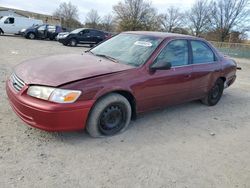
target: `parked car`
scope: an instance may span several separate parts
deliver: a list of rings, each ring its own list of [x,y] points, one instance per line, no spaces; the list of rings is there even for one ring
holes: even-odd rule
[[[93,29],[80,28],[73,31],[68,34],[61,37],[58,41],[64,45],[68,46],[68,45],[72,46],[76,46],[79,44],[89,44],[91,47],[111,37],[112,36],[110,33],[94,29]]]
[[[21,29],[25,29],[30,27],[34,25],[39,25],[43,24],[43,21],[41,20],[34,19],[23,17],[5,16],[0,19],[0,34],[3,33],[15,34],[19,34],[19,32]]]
[[[21,35],[27,38],[28,39],[46,39],[55,40],[55,39],[58,34],[59,33],[63,31],[63,28],[60,26],[44,24],[45,25],[40,25],[28,28],[29,29],[24,29],[20,31]]]
[[[56,37],[56,39],[57,41],[62,38],[63,38],[69,34],[71,32],[60,32]]]
[[[200,100],[208,106],[216,105],[221,98],[224,89],[233,84],[236,78],[236,72],[237,66],[234,60],[222,55],[208,42],[199,38],[183,35],[154,32],[124,32],[104,42],[83,54],[61,55],[29,60],[17,66],[7,83],[6,87],[9,100],[13,109],[22,120],[34,127],[49,131],[70,131],[86,128],[89,134],[94,137],[114,135],[127,129],[131,119],[142,113],[167,106],[194,100]]]

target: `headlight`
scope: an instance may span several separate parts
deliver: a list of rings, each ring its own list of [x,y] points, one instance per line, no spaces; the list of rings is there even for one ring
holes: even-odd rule
[[[81,91],[74,90],[60,89],[50,87],[40,86],[30,86],[27,92],[27,94],[33,97],[37,98],[54,102],[59,103],[72,103],[76,101],[79,97],[81,95]]]
[[[26,30],[27,29],[22,29],[21,32],[25,32]]]
[[[65,38],[68,36],[68,35],[69,34],[65,34],[60,37]]]

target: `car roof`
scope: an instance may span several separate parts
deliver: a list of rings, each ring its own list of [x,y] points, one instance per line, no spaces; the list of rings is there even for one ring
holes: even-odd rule
[[[122,33],[133,34],[143,35],[156,37],[164,39],[169,38],[181,38],[196,39],[200,39],[200,38],[192,36],[181,34],[174,33],[162,32],[145,31],[144,31],[126,31],[128,32],[124,32]]]
[[[79,28],[77,29],[86,30],[92,30],[96,31],[105,32],[105,31],[92,28]]]

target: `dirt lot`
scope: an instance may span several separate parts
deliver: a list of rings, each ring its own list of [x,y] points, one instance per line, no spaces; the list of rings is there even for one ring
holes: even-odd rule
[[[239,187],[246,188],[250,187],[250,64],[250,60],[238,60],[239,64],[243,69],[238,75],[237,82],[230,88],[226,90],[220,103],[214,107],[208,107],[197,102],[193,102],[142,115],[137,121],[133,122],[131,128],[123,134],[109,138],[97,139],[90,138],[85,132],[61,133],[49,133],[28,127],[14,114],[8,103],[5,91],[5,81],[12,71],[13,67],[22,61],[27,59],[55,54],[72,53],[80,53],[84,51],[83,47],[74,48],[62,46],[58,42],[48,41],[33,41],[16,37],[0,36],[0,164],[0,187],[109,187],[174,187],[210,188],[215,187],[224,188]]]

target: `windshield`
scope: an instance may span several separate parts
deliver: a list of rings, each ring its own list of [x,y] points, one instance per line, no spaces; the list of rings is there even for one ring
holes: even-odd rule
[[[76,34],[83,30],[83,28],[81,28],[71,31],[71,33]]]
[[[123,33],[125,34],[120,34],[112,38],[92,49],[93,50],[89,51],[95,55],[98,55],[110,57],[117,60],[117,62],[134,66],[138,67],[139,66],[145,63],[150,56],[157,47],[162,41],[163,40],[156,37],[139,35],[135,34],[127,34]]]

